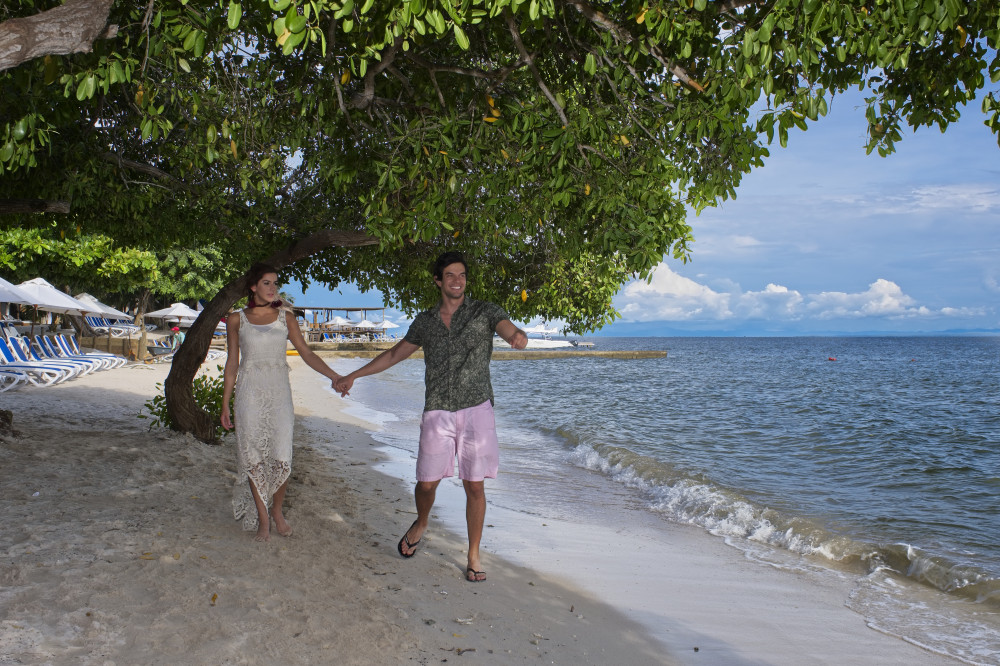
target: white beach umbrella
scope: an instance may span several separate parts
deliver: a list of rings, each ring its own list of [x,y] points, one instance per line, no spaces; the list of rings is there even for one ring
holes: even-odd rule
[[[148,317],[177,320],[189,319],[192,321],[198,317],[200,313],[183,303],[173,303],[169,307],[144,314]]]
[[[76,315],[82,315],[86,313],[99,313],[98,309],[92,305],[84,303],[57,289],[43,278],[39,277],[22,283],[17,286],[21,289],[32,296],[32,304],[39,309],[52,312]]]
[[[335,316],[329,320],[328,320],[327,324],[335,326],[349,326],[354,325],[352,321],[343,317]]]
[[[5,303],[12,303],[29,305],[33,305],[32,296],[30,294],[2,278],[0,278],[0,302]]]
[[[385,320],[375,325],[375,328],[379,328],[384,330],[386,329],[399,328],[399,325],[387,320]]]
[[[364,319],[359,322],[350,324],[352,327],[361,329],[362,328],[377,328],[376,324],[366,319]]]
[[[132,320],[132,316],[105,304],[99,301],[93,296],[85,292],[75,296],[76,299],[86,304],[93,305],[100,314],[126,320]]]

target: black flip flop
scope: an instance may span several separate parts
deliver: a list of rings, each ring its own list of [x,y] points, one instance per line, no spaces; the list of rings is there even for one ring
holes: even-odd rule
[[[414,556],[416,552],[414,549],[420,542],[419,538],[415,543],[410,543],[407,539],[407,535],[412,528],[417,525],[418,521],[414,521],[401,538],[397,545],[397,549],[400,555],[405,558],[409,558]],[[404,544],[409,549],[413,551],[408,554],[403,551]]]
[[[471,567],[467,567],[466,572],[466,580],[469,582],[473,582],[477,583],[481,582],[485,582],[486,579],[485,576],[486,575],[485,571],[476,571]],[[481,575],[485,577],[484,578],[481,579],[477,577]],[[469,576],[470,572],[472,575],[471,579]]]

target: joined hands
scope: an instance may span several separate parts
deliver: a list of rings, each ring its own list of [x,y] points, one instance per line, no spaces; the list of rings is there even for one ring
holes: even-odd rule
[[[331,382],[331,386],[336,392],[340,393],[341,397],[346,397],[349,395],[349,391],[353,384],[353,379],[345,376],[341,376]]]

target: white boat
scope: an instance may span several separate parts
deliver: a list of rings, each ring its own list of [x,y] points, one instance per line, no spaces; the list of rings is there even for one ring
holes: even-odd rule
[[[527,349],[551,349],[577,346],[577,342],[572,340],[561,338],[553,339],[551,335],[559,333],[558,329],[552,328],[547,328],[542,325],[538,325],[533,327],[522,329],[528,336],[528,340]],[[494,347],[505,348],[509,348],[508,343],[498,336],[494,336]]]

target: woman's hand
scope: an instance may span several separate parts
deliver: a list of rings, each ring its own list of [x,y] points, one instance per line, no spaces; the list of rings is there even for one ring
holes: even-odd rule
[[[232,430],[233,426],[231,420],[230,412],[228,407],[223,407],[220,420],[222,425],[225,430]]]
[[[340,376],[332,382],[332,387],[336,392],[340,393],[343,398],[349,395],[349,391],[353,384],[353,379],[348,376]]]

